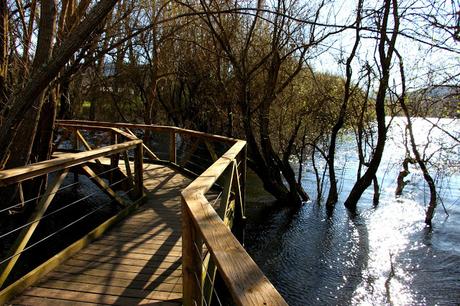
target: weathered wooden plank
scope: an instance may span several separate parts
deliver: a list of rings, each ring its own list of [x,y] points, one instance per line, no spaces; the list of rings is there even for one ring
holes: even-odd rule
[[[120,297],[112,295],[104,294],[100,294],[67,290],[55,289],[32,287],[25,292],[25,295],[29,296],[46,298],[51,297],[66,300],[80,302],[103,304],[112,305],[138,305],[144,303],[152,303],[161,302],[160,300],[148,299],[143,299],[127,297]]]
[[[146,287],[146,283],[144,281],[140,281],[133,279],[124,279],[108,277],[90,276],[82,274],[72,274],[60,272],[56,272],[52,271],[47,277],[46,282],[48,279],[59,280],[89,284],[104,284],[115,287],[131,288],[138,289],[143,289]],[[154,291],[162,291],[169,292],[182,293],[182,283],[165,283],[161,282],[155,286]],[[166,270],[162,270],[163,273],[167,272]]]
[[[228,166],[230,164],[231,164],[241,150],[245,147],[246,143],[245,141],[238,141],[221,157],[217,161],[190,184],[186,189],[182,191],[182,196],[189,195],[199,193],[204,194],[208,192]]]
[[[136,280],[144,282],[152,282],[158,280],[159,274],[161,277],[161,282],[164,283],[174,284],[181,280],[182,271],[180,270],[170,272],[169,269],[166,277],[161,274],[168,270],[160,270],[160,272],[155,272],[151,274],[142,274],[123,271],[124,272],[92,268],[90,269],[79,269],[78,267],[64,266],[58,266],[56,269],[57,272],[66,273],[70,273],[78,275],[83,275],[91,277],[93,276],[100,277],[119,279],[132,280]]]
[[[66,261],[65,265],[69,267],[77,267],[83,269],[93,269],[114,271],[121,272],[129,272],[141,274],[158,275],[163,273],[168,270],[181,271],[181,266],[174,263],[167,263],[162,261],[156,262],[151,261],[141,262],[137,262],[138,265],[130,264],[115,263],[108,259],[101,259],[103,262],[97,261],[97,258],[90,258],[78,259],[81,257],[74,257]],[[76,276],[74,274],[73,278]]]
[[[36,286],[38,288],[43,288],[68,290],[85,293],[91,293],[111,295],[122,297],[135,298],[159,300],[178,299],[182,298],[182,293],[151,290],[147,291],[126,287],[120,287],[103,284],[88,284],[70,281],[56,280],[50,279],[43,283]]]
[[[44,298],[40,297],[28,296],[24,295],[16,299],[14,305],[35,306],[48,306],[52,305],[69,306],[89,306],[102,305],[97,303],[84,302],[72,301],[63,299],[59,299],[51,297],[48,297]]]
[[[36,282],[50,271],[57,267],[68,258],[89,244],[90,242],[99,237],[112,226],[116,223],[120,221],[135,210],[141,201],[139,200],[123,210],[103,223],[79,240],[75,242],[24,276],[0,292],[0,305],[4,304],[8,300]]]
[[[135,253],[127,253],[121,254],[114,251],[113,251],[109,253],[105,251],[100,251],[88,249],[85,248],[85,249],[80,252],[83,254],[94,255],[110,257],[117,258],[127,258],[143,260],[153,260],[152,255],[139,254]],[[176,256],[170,255],[168,256],[163,256],[164,261],[167,262],[174,262],[178,260],[180,260],[180,256]]]
[[[151,255],[158,256],[172,256],[181,257],[181,248],[177,249],[174,249],[167,247],[152,249],[154,248],[146,248],[141,246],[137,247],[125,247],[122,245],[105,246],[103,245],[93,244],[86,249],[97,251],[110,253],[114,250],[118,253],[123,253],[128,252],[132,254],[148,255],[153,256]]]
[[[0,275],[0,288],[3,285],[20,256],[21,253],[25,248],[41,219],[51,203],[60,186],[64,180],[68,172],[67,168],[56,175],[51,182],[35,208],[28,222],[29,225],[22,229],[15,241],[8,254],[8,257],[14,256],[0,266],[0,271],[2,271]]]
[[[239,141],[199,177],[192,182],[182,193],[183,217],[188,214],[193,225],[184,224],[183,232],[195,228],[204,241],[226,284],[236,305],[288,305],[269,281],[215,212],[204,195],[213,185],[229,165],[233,163],[237,156],[245,148],[245,142]],[[193,292],[187,287],[194,285],[186,283],[193,280],[185,278],[185,271],[188,266],[184,264],[184,304],[193,302]],[[193,243],[193,237],[183,235],[183,245]]]
[[[287,305],[282,297],[269,281],[238,241],[232,234],[209,204],[205,197],[199,194],[186,194],[187,200],[185,208],[193,217],[194,225],[200,233],[204,240],[211,254],[214,261],[218,267],[220,274],[228,287],[234,301],[238,305]],[[186,298],[184,285],[184,302]],[[183,243],[185,243],[185,237]]]

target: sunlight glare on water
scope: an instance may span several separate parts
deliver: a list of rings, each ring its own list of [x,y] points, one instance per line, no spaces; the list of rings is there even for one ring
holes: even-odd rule
[[[413,249],[417,247],[417,243],[410,239],[411,235],[423,229],[424,211],[422,207],[412,200],[405,200],[390,198],[381,199],[378,209],[367,210],[363,215],[366,220],[368,233],[369,247],[368,256],[369,258],[367,268],[363,270],[362,280],[353,294],[352,303],[358,305],[379,305],[384,304],[391,300],[393,305],[408,305],[414,303],[414,294],[411,290],[411,282],[412,278],[411,274],[406,272],[406,268],[399,261],[399,255],[409,248]]]
[[[246,246],[250,254],[290,305],[457,305],[460,300],[459,282],[460,278],[460,147],[454,147],[455,152],[439,151],[442,146],[447,147],[449,139],[439,132],[431,131],[426,121],[414,120],[414,127],[417,132],[418,143],[423,143],[428,137],[433,146],[424,153],[429,154],[438,151],[430,165],[439,190],[439,194],[449,213],[448,218],[439,202],[432,228],[426,228],[424,221],[428,190],[422,174],[415,165],[410,165],[410,175],[406,177],[407,184],[401,197],[395,198],[396,181],[405,152],[400,137],[404,128],[404,118],[395,118],[377,177],[381,190],[381,197],[377,207],[372,205],[373,189],[368,189],[360,200],[357,217],[350,217],[343,205],[344,200],[353,186],[356,176],[356,154],[353,137],[344,138],[338,150],[337,172],[341,192],[332,218],[326,217],[324,204],[318,205],[313,201],[296,210],[276,207],[259,213],[259,218],[250,217],[246,231]],[[314,200],[316,190],[314,174],[309,170],[303,178],[303,184]],[[458,134],[460,130],[460,120],[443,119],[435,122],[445,125]],[[306,169],[311,169],[311,165],[306,165]]]

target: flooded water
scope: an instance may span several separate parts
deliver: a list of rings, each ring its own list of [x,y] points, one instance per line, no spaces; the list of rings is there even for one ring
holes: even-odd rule
[[[396,118],[389,134],[389,139],[378,175],[381,187],[381,198],[378,207],[373,207],[371,187],[364,195],[359,204],[359,215],[351,219],[342,204],[352,186],[356,175],[356,159],[352,139],[344,139],[339,150],[341,159],[337,162],[341,195],[332,218],[327,219],[324,205],[319,206],[313,201],[296,210],[275,207],[265,208],[260,202],[248,207],[249,221],[246,230],[245,247],[290,305],[460,305],[460,148],[456,147],[448,153],[445,149],[435,154],[431,161],[440,169],[437,174],[433,172],[439,187],[439,194],[449,216],[444,211],[442,205],[438,204],[432,228],[427,228],[424,223],[425,211],[429,193],[420,171],[413,167],[408,177],[410,181],[401,197],[395,198],[396,179],[404,154],[401,137],[403,122],[401,118]],[[428,135],[433,145],[425,153],[430,154],[439,149],[438,140],[442,145],[453,144],[445,135],[434,130],[430,131],[430,124],[419,119],[414,123],[418,141],[422,143]],[[314,199],[316,187],[313,174],[308,171],[302,183]],[[451,133],[458,135],[460,131],[460,122],[444,119],[439,124],[445,125]]]

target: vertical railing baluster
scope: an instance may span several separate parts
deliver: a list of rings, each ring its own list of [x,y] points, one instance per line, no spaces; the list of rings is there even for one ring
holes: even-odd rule
[[[112,154],[110,157],[110,168],[113,169],[119,166],[119,155],[118,153],[116,154]],[[118,135],[113,130],[111,133],[111,144],[117,144],[118,142]],[[109,175],[109,182],[112,184],[114,181],[114,171],[111,171]]]
[[[134,161],[135,173],[135,183],[136,197],[140,199],[143,195],[143,188],[144,190],[143,181],[143,144],[141,143],[136,146],[135,151]]]
[[[245,145],[244,148],[240,154],[241,158],[241,166],[240,170],[241,178],[240,176],[241,195],[242,201],[243,211],[244,213],[246,209],[245,204],[246,206],[246,191],[247,161],[247,145]],[[242,217],[245,218],[245,216]]]
[[[176,132],[173,130],[171,130],[170,132],[170,136],[169,155],[169,160],[174,163],[176,163],[177,156],[176,155]]]
[[[182,262],[183,284],[183,305],[188,306],[197,305],[202,306],[202,299],[201,284],[197,283],[201,278],[202,268],[202,258],[198,252],[202,253],[202,241],[197,232],[192,220],[186,207],[187,205],[182,197]]]

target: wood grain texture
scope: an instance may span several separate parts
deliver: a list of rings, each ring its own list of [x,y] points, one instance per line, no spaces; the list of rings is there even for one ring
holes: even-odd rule
[[[69,126],[78,127],[82,126],[105,127],[125,128],[134,129],[139,129],[150,130],[156,132],[163,133],[167,133],[171,131],[182,134],[217,141],[233,144],[237,141],[235,139],[219,135],[216,135],[197,131],[180,128],[172,126],[151,125],[141,124],[119,123],[103,122],[99,122],[80,120],[57,120],[57,126],[63,126],[61,127]]]
[[[100,148],[94,150],[77,153],[72,153],[62,154],[57,158],[20,167],[0,171],[0,187],[16,183],[50,173],[56,171],[66,169],[104,156],[110,153],[111,154],[119,153],[135,147],[139,144],[142,144],[142,140],[134,140]]]
[[[78,121],[60,121],[59,126],[87,129],[110,128],[115,133],[128,138],[134,135],[115,129],[134,128],[170,134],[170,158],[175,166],[176,158],[175,134],[180,134],[208,140],[224,142],[232,146],[219,159],[210,143],[205,143],[215,163],[193,181],[164,165],[144,163],[142,158],[144,146],[140,140],[134,140],[91,151],[89,155],[65,154],[58,158],[59,162],[48,161],[46,166],[40,165],[35,168],[28,168],[33,174],[28,174],[22,169],[10,172],[0,171],[0,186],[44,174],[45,168],[54,170],[65,169],[108,154],[117,154],[132,148],[136,150],[134,162],[125,159],[126,167],[124,171],[127,176],[134,165],[134,178],[138,193],[146,192],[147,204],[108,233],[58,266],[39,283],[24,291],[22,295],[11,301],[16,305],[46,305],[50,304],[75,305],[161,305],[182,304],[182,291],[187,305],[202,304],[203,299],[202,284],[193,281],[194,276],[201,275],[202,269],[201,248],[209,250],[212,279],[216,266],[236,305],[288,305],[261,271],[216,212],[215,202],[220,203],[223,213],[229,205],[234,212],[236,206],[244,216],[244,199],[246,143],[235,139],[172,127],[160,126]],[[223,199],[219,202],[215,188],[211,189],[225,172],[227,177],[222,193]],[[101,158],[101,163],[110,163],[109,158]],[[208,294],[212,287],[208,286]]]
[[[101,237],[47,274],[44,279],[35,285],[25,290],[22,294],[11,301],[12,305],[59,305],[63,301],[62,305],[136,305],[140,304],[167,305],[180,305],[182,298],[181,235],[180,198],[180,191],[190,183],[189,179],[165,166],[144,164],[143,178],[146,189],[146,203],[133,214],[118,224],[104,236]],[[108,163],[108,159],[101,160]]]
[[[235,161],[240,153],[244,152],[246,143],[238,140],[229,150],[195,180],[182,192],[183,214],[187,214],[192,222],[183,225],[194,229],[184,227],[183,231],[199,231],[199,236],[204,242],[211,255],[212,259],[217,266],[220,274],[231,294],[236,305],[288,305],[270,282],[224,223],[210,204],[205,195],[221,175],[230,167],[235,168]],[[193,305],[192,297],[188,297],[185,289],[192,285],[185,283],[187,281],[184,277],[184,302]],[[186,240],[194,238],[190,236],[183,236],[183,245],[189,245],[195,242]],[[238,201],[243,201],[240,196],[241,192],[237,192]],[[237,188],[241,191],[238,180],[234,180],[237,184]]]

